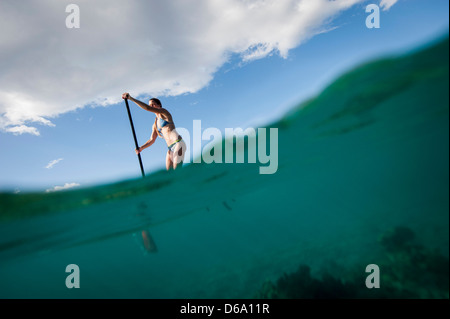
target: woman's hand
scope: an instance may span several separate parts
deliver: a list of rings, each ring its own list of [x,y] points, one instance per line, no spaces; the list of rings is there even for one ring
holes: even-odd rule
[[[131,97],[129,93],[123,93],[122,96],[123,99],[129,99]]]
[[[138,155],[142,152],[142,148],[140,147],[136,149],[135,150],[136,154]]]

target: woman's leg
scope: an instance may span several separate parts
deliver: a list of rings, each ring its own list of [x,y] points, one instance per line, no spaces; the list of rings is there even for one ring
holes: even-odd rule
[[[172,160],[172,156],[171,151],[168,151],[166,157],[166,170],[170,170],[171,169],[173,165]]]
[[[172,156],[172,161],[173,169],[175,169],[179,166],[181,167],[183,164],[186,147],[186,145],[184,141],[181,141],[175,145],[173,149]]]

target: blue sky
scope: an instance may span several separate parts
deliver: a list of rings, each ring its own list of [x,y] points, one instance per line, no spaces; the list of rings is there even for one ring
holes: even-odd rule
[[[202,120],[202,128],[215,127],[223,131],[228,127],[261,127],[271,122],[304,100],[315,95],[342,73],[363,62],[388,54],[405,52],[448,33],[448,0],[399,0],[388,11],[381,11],[381,29],[368,29],[365,24],[367,4],[380,1],[341,1],[343,7],[330,16],[325,15],[327,2],[320,0],[325,8],[317,15],[318,23],[311,32],[311,25],[296,24],[296,15],[283,18],[292,22],[285,39],[274,19],[264,32],[252,33],[235,41],[239,36],[226,24],[213,26],[211,33],[203,34],[205,25],[179,25],[186,33],[169,33],[178,27],[166,21],[158,22],[162,27],[152,27],[149,33],[140,34],[134,29],[137,19],[124,19],[124,23],[132,29],[114,39],[114,32],[109,32],[107,21],[86,17],[86,5],[80,1],[81,30],[63,30],[63,36],[55,33],[52,23],[38,31],[33,24],[37,18],[20,19],[25,25],[21,34],[15,26],[0,29],[4,39],[0,51],[12,53],[1,54],[0,84],[10,85],[0,93],[3,98],[0,113],[0,191],[42,191],[63,185],[85,187],[141,176],[134,148],[134,144],[124,102],[120,100],[121,93],[127,91],[147,102],[149,97],[158,97],[172,114],[177,126],[192,130],[193,120]],[[163,140],[159,139],[153,146],[142,153],[143,163],[147,174],[163,168],[167,149]],[[149,138],[154,115],[130,103],[138,140],[141,145]],[[120,59],[137,60],[136,51],[150,47],[158,64],[137,63],[121,70],[113,68]],[[187,10],[175,7],[178,2],[174,1],[171,6],[152,9],[176,17]],[[6,1],[7,9],[20,16],[25,12],[13,2]],[[49,10],[38,10],[35,14],[45,20],[47,14],[60,14]],[[95,75],[83,77],[79,69],[99,70]],[[36,43],[35,36],[47,40],[46,51]],[[254,25],[243,24],[241,29],[252,30],[260,23],[255,19]],[[91,35],[96,32],[104,39],[111,37],[111,42],[103,42]],[[64,45],[65,38],[77,44],[76,48]],[[237,10],[229,12],[231,21],[235,15],[245,13]],[[89,33],[92,21],[96,21],[96,31]],[[38,59],[41,49],[48,62]],[[260,1],[243,1],[252,5],[261,5]],[[25,63],[17,63],[23,51]],[[251,54],[260,54],[260,59],[250,59]],[[178,38],[172,42],[164,42],[166,37]],[[201,37],[191,43],[192,34]],[[61,23],[68,14],[62,10]],[[12,134],[13,126],[22,133]],[[193,11],[202,18],[202,10]],[[110,6],[107,12],[114,12],[114,6]],[[211,41],[200,45],[209,36]],[[23,96],[29,99],[20,105]],[[12,99],[10,92],[18,92]],[[251,38],[257,42],[244,42]],[[16,104],[19,111],[12,112]],[[121,6],[119,13],[126,13]],[[80,58],[93,55],[92,59]],[[23,83],[24,92],[19,91]],[[257,44],[265,42],[266,47]],[[164,56],[157,55],[164,50]],[[59,66],[55,61],[63,61]]]

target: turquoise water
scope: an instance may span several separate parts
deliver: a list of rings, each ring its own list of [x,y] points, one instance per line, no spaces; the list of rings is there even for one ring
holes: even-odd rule
[[[259,164],[192,164],[175,172],[159,172],[148,177],[85,189],[47,194],[0,194],[0,298],[266,298],[271,295],[260,291],[270,282],[278,297],[288,296],[276,282],[283,275],[294,274],[300,265],[308,265],[312,277],[320,279],[326,272],[342,283],[355,282],[362,293],[353,295],[371,297],[364,285],[366,265],[379,264],[381,275],[381,289],[383,297],[448,298],[449,212],[449,147],[448,39],[431,48],[403,57],[379,61],[359,67],[336,81],[319,96],[295,109],[282,120],[270,126],[279,128],[279,168],[275,175],[259,175]],[[80,270],[80,288],[68,289],[65,284],[68,264],[77,264]],[[142,230],[149,232],[156,249],[147,252],[142,239]]]

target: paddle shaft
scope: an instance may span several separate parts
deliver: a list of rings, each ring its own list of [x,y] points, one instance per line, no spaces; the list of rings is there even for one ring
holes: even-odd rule
[[[128,99],[125,99],[125,101],[127,109],[129,119],[133,135],[136,148],[136,150],[140,148],[139,147],[136,136],[134,127],[130,110],[128,102]],[[145,176],[144,170],[141,157],[139,153],[138,156],[138,157],[142,175],[143,179]]]

